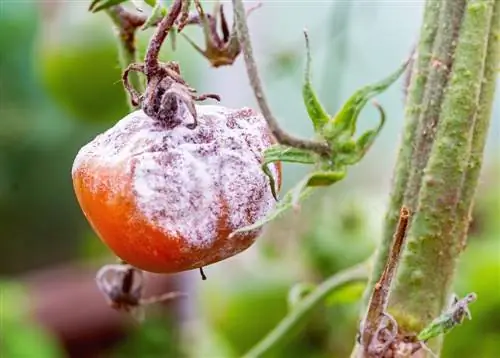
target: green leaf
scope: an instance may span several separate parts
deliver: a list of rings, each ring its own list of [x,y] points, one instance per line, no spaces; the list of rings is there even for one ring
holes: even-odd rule
[[[435,319],[417,335],[417,339],[424,342],[432,338],[449,333],[453,329],[457,326],[463,323],[465,318],[471,319],[471,317],[468,305],[476,300],[476,296],[474,293],[470,293],[462,299],[458,300],[455,295],[454,301],[450,308],[444,313]]]
[[[305,40],[306,48],[306,62],[304,83],[302,93],[304,102],[309,116],[313,123],[314,129],[316,133],[320,134],[324,126],[328,123],[330,119],[328,114],[321,104],[317,97],[315,92],[312,86],[311,79],[311,64],[312,60],[308,35],[306,31],[304,31]]]
[[[263,159],[262,168],[265,174],[269,177],[271,185],[271,190],[274,197],[277,201],[277,192],[276,188],[275,179],[269,169],[268,164],[279,161],[284,162],[307,164],[314,164],[316,161],[317,155],[309,151],[304,150],[286,146],[278,144],[270,147],[264,151]]]
[[[327,140],[332,141],[336,139],[340,135],[347,134],[351,136],[355,133],[357,120],[361,111],[370,99],[384,91],[398,79],[405,70],[409,62],[407,61],[394,72],[382,80],[374,84],[366,86],[358,90],[348,99],[340,110],[325,126],[322,134]]]
[[[113,6],[118,5],[127,1],[128,0],[92,0],[92,1],[89,7],[89,11],[95,13],[105,9],[107,9]]]
[[[229,235],[230,238],[237,234],[250,231],[261,228],[261,227],[275,219],[287,210],[293,207],[297,208],[299,202],[305,199],[312,193],[315,188],[322,186],[327,186],[341,180],[345,177],[345,171],[317,171],[309,174],[296,185],[296,186],[286,193],[282,200],[278,202],[278,203],[272,212],[265,218],[251,225],[238,229]]]
[[[167,15],[167,9],[163,6],[161,1],[158,1],[154,6],[151,15],[149,16],[144,24],[141,29],[144,30],[153,27],[163,18]],[[172,31],[171,30],[171,34],[176,32]]]
[[[307,188],[312,187],[329,186],[343,179],[346,175],[345,171],[316,171],[309,174],[296,185],[290,192],[292,197],[291,201],[292,207],[298,207],[299,202],[302,198],[302,194]]]

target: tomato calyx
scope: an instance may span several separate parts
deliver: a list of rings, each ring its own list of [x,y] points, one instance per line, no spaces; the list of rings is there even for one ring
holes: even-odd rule
[[[197,126],[197,117],[195,101],[203,101],[207,99],[214,99],[220,102],[220,96],[214,93],[200,94],[182,78],[179,64],[173,61],[161,63],[158,59],[161,46],[179,17],[181,21],[188,16],[188,8],[183,0],[177,0],[172,5],[167,15],[161,21],[148,47],[144,63],[133,63],[126,68],[122,75],[123,85],[128,92],[133,106],[140,106],[145,113],[150,117],[164,123],[167,129],[171,129],[182,123],[189,113],[193,118],[191,123],[185,125],[192,130]],[[134,89],[129,80],[130,72],[138,72],[146,75],[147,83],[146,90],[142,95]]]

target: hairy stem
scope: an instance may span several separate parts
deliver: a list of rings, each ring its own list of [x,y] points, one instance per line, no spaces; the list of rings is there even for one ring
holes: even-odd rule
[[[460,249],[460,239],[454,236],[454,229],[457,217],[457,207],[461,197],[464,174],[468,168],[474,119],[478,110],[478,103],[484,71],[494,0],[468,0],[455,53],[455,58],[449,82],[446,87],[436,135],[422,181],[417,206],[408,235],[407,244],[390,298],[389,311],[396,319],[402,332],[418,332],[440,314],[448,301],[449,293]]]
[[[398,222],[400,209],[403,205],[403,200],[410,171],[410,166],[416,135],[417,122],[426,85],[434,41],[437,32],[441,1],[427,1],[421,31],[420,41],[417,47],[417,56],[413,66],[410,85],[408,91],[405,118],[405,123],[400,147],[395,167],[391,192],[388,208],[385,217],[382,237],[375,256],[374,268],[364,296],[364,306],[366,307],[374,286],[381,275],[388,257],[394,233]]]
[[[293,338],[300,328],[306,321],[312,311],[322,304],[325,299],[335,291],[350,283],[361,281],[365,281],[368,277],[368,270],[366,265],[359,265],[337,273],[325,281],[295,306],[291,312],[262,340],[247,353],[244,356],[244,358],[253,358],[271,356],[280,347]]]
[[[235,24],[238,38],[240,42],[250,83],[261,111],[268,124],[271,131],[278,142],[282,144],[301,149],[311,150],[321,155],[330,155],[330,150],[326,143],[297,138],[285,132],[279,125],[271,110],[264,93],[257,66],[254,57],[246,18],[246,14],[242,0],[232,0],[233,6]]]
[[[468,169],[464,178],[461,201],[459,202],[457,210],[457,219],[454,237],[461,241],[461,249],[463,250],[466,245],[471,213],[473,208],[473,201],[482,166],[482,161],[487,135],[491,120],[496,83],[500,62],[500,1],[496,1],[494,6],[490,33],[488,41],[488,47],[484,71],[484,76],[480,95],[478,112],[475,121],[472,140]]]
[[[410,173],[404,198],[404,204],[408,206],[410,210],[414,210],[418,200],[418,196],[423,174],[423,170],[427,163],[434,139],[439,119],[440,110],[444,93],[444,89],[448,81],[449,72],[452,66],[453,60],[453,56],[466,2],[465,0],[443,0],[438,23],[439,25],[434,44],[429,69],[426,89],[423,96],[421,111],[417,122],[417,126],[412,158],[410,166]]]

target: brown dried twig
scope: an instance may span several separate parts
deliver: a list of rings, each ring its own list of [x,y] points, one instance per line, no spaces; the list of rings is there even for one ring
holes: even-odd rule
[[[397,322],[386,311],[388,305],[390,289],[400,258],[403,247],[410,218],[410,212],[408,208],[404,207],[400,209],[400,215],[398,225],[395,233],[393,237],[393,242],[390,253],[384,270],[379,280],[374,287],[369,303],[366,315],[361,325],[360,337],[360,341],[366,354],[375,357],[383,357],[386,351],[396,338],[398,333]],[[390,326],[391,330],[387,331]]]

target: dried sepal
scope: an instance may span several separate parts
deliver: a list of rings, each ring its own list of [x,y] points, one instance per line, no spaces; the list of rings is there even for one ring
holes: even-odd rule
[[[190,37],[183,33],[182,34],[188,42],[192,45],[194,49],[206,58],[210,62],[213,67],[218,67],[228,65],[232,65],[237,57],[241,52],[241,47],[236,32],[234,23],[230,32],[229,27],[224,12],[223,7],[219,2],[215,2],[214,9],[212,14],[206,14],[199,0],[194,0],[197,15],[193,16],[186,20],[186,24],[198,24],[203,28],[205,49],[203,49],[193,41]],[[247,10],[247,16],[260,5],[260,4]],[[220,20],[220,33],[219,35],[218,23]]]

